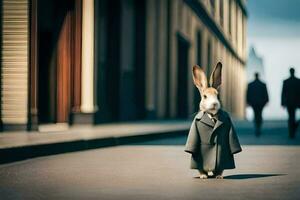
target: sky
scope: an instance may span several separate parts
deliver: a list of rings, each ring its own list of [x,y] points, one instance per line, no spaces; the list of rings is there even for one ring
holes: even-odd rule
[[[266,82],[269,92],[270,101],[265,109],[263,114],[266,119],[287,119],[287,114],[285,109],[281,107],[280,102],[282,86],[282,81],[289,77],[289,69],[292,65],[296,71],[296,76],[300,77],[300,11],[299,13],[300,5],[300,0],[248,0],[247,10],[249,15],[248,20],[248,47],[255,46],[256,51],[263,59],[266,77]],[[247,113],[248,119],[252,117],[251,109],[247,108]],[[297,115],[300,116],[299,110]]]

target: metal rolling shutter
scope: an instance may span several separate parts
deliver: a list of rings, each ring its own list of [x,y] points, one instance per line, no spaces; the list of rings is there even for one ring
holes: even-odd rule
[[[23,124],[27,123],[27,119],[28,83],[28,43],[29,39],[28,34],[28,0],[3,0],[3,17],[2,40],[2,58],[1,81],[1,94],[2,120],[4,124]]]

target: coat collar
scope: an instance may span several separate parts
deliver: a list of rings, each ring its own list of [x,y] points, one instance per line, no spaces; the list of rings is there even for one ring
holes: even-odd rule
[[[206,124],[207,125],[211,126],[213,129],[213,131],[223,124],[224,123],[224,119],[223,110],[222,112],[221,108],[217,114],[216,118],[217,120],[215,124],[210,118],[206,112],[201,111],[197,114],[195,118],[198,120],[202,121],[201,122]]]

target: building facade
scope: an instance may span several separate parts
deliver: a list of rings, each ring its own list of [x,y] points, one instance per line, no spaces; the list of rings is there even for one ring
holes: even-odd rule
[[[43,124],[67,124],[87,123],[91,124],[152,119],[188,118],[198,111],[199,95],[192,82],[191,68],[195,63],[204,68],[208,75],[219,60],[223,63],[223,84],[221,88],[220,97],[224,108],[237,118],[245,118],[245,102],[246,72],[245,67],[246,55],[246,30],[247,16],[245,0],[54,0],[50,1],[28,0],[1,0],[1,120],[2,130],[13,130],[20,129],[35,130]]]

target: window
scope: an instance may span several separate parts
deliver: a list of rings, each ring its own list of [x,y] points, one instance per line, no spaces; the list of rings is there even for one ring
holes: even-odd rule
[[[210,0],[210,4],[211,10],[212,15],[214,16],[215,12],[215,0]]]
[[[197,64],[202,67],[202,35],[201,31],[198,31],[197,36],[197,54],[196,52],[197,58]]]
[[[242,43],[243,55],[245,50],[246,45],[245,42],[246,42],[245,37],[246,36],[245,29],[245,19],[243,15],[242,16],[242,25],[241,29],[242,33]]]
[[[232,32],[232,0],[229,0],[228,12],[229,14],[229,33],[231,36]]]
[[[223,1],[225,0],[220,0],[220,5],[219,9],[220,13],[220,23],[222,27],[224,24],[224,12]]]
[[[208,44],[207,49],[207,66],[206,66],[207,68],[206,73],[207,77],[209,77],[212,70],[211,71],[212,65],[211,67],[212,57],[212,46],[211,42],[212,44],[211,40],[209,40],[207,46]]]
[[[239,28],[239,7],[236,3],[236,17],[235,15],[236,21],[236,42],[238,43]]]

